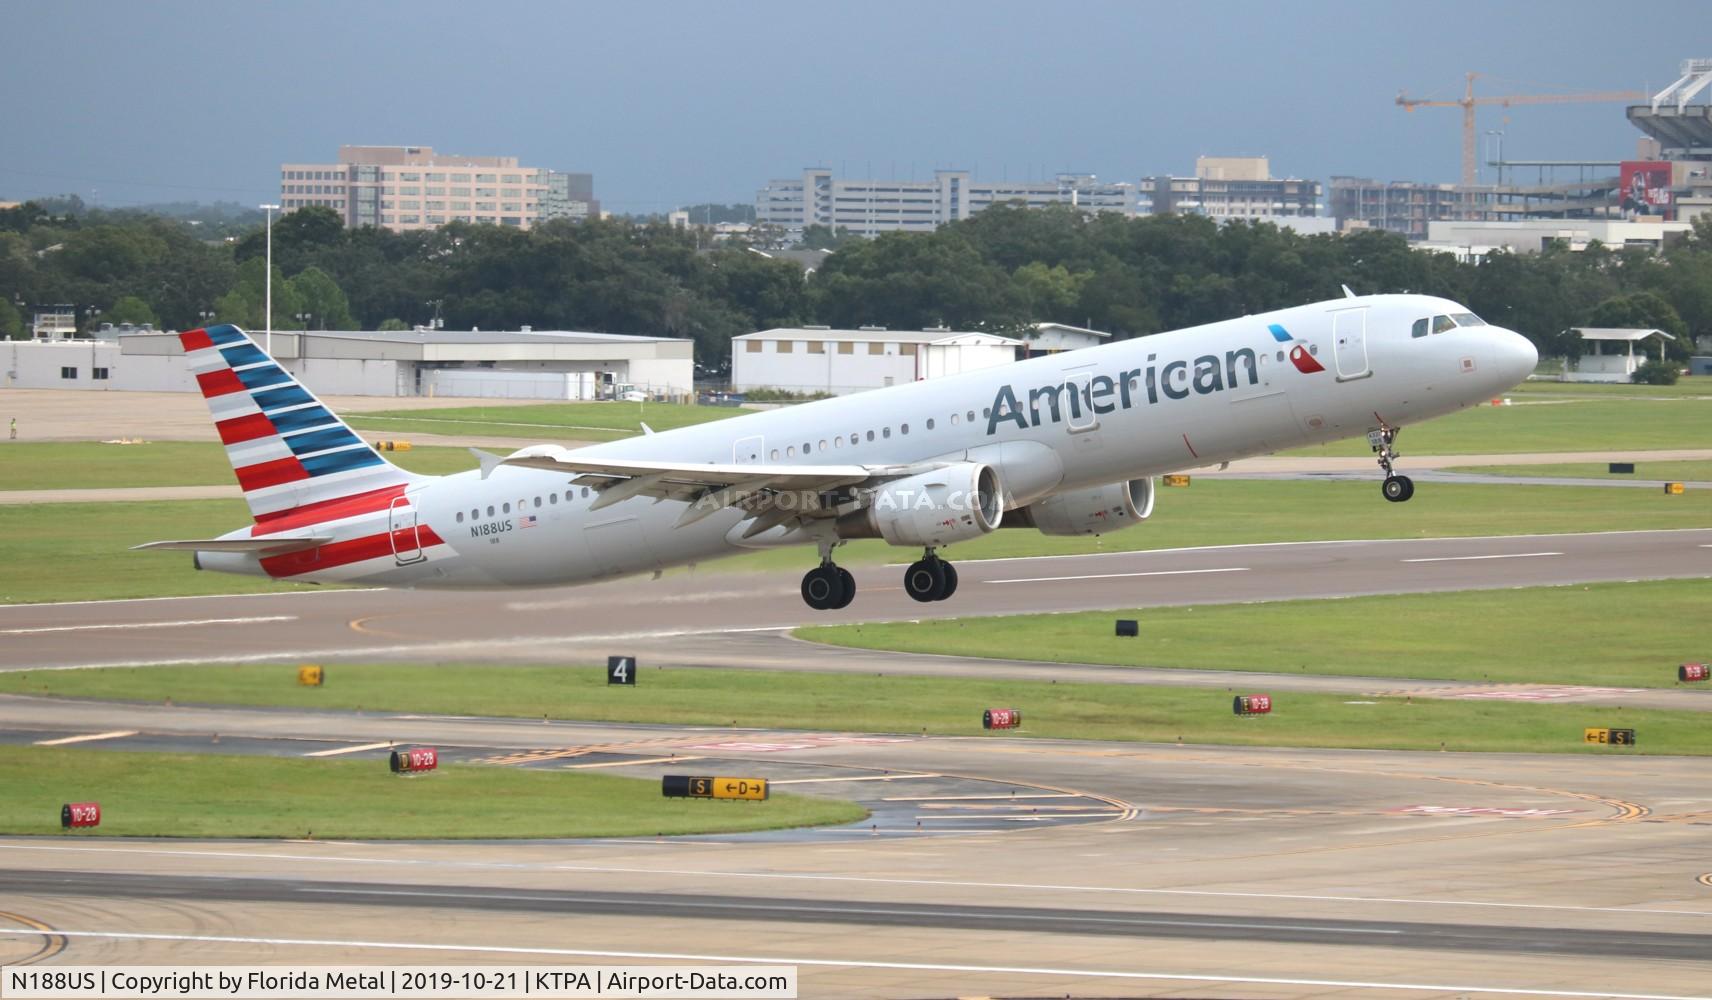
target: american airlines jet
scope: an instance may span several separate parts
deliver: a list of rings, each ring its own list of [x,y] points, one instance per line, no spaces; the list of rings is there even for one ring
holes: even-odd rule
[[[1031,528],[1050,535],[1100,534],[1134,526],[1152,513],[1154,475],[1364,434],[1377,454],[1386,501],[1408,501],[1414,484],[1392,469],[1399,429],[1479,403],[1525,379],[1538,359],[1528,339],[1484,322],[1454,301],[1417,295],[1349,297],[587,447],[531,446],[503,458],[478,452],[479,468],[444,477],[419,476],[391,465],[236,327],[224,325],[179,334],[255,522],[214,539],[155,542],[140,548],[193,551],[197,568],[299,581],[428,588],[536,587],[587,582],[687,565],[766,546],[814,545],[820,558],[802,579],[802,597],[813,609],[842,609],[855,598],[855,581],[832,557],[850,539],[875,538],[922,553],[905,572],[906,591],[919,602],[943,600],[956,592],[957,572],[939,550],[1005,528]]]

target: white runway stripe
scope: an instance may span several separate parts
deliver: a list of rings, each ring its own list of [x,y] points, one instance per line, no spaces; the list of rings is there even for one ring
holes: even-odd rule
[[[1125,578],[1245,572],[1250,570],[1246,567],[1217,568],[1120,573],[1079,575],[989,580],[984,582],[991,584],[1011,584]]]
[[[405,941],[384,941],[204,935],[54,929],[52,935],[76,939],[218,943],[263,946],[505,954],[771,965],[789,965],[935,972],[1192,982],[1449,993],[1488,993],[1513,996],[1604,998],[1611,1000],[1712,1000],[1712,996],[1525,988],[1466,984],[1432,984],[1273,977],[1255,977],[1044,966],[998,966],[944,963],[896,962],[854,959],[606,950],[471,944],[446,944]],[[0,937],[37,937],[45,933],[32,928],[0,928]]]
[[[306,753],[304,757],[328,757],[371,750],[392,747],[392,742],[380,742],[368,744],[328,749]]]
[[[1400,559],[1404,563],[1425,563],[1455,561],[1473,561],[1561,556],[1565,553],[1552,551],[1554,552],[1541,552],[1479,555],[1447,557],[1428,557]]]
[[[57,746],[121,738],[137,735],[137,731],[113,731],[109,732],[74,736],[38,741],[32,744],[38,746]]]
[[[18,635],[105,630],[153,629],[228,624],[242,624],[298,620],[296,615],[280,615],[237,618],[203,619],[160,622],[148,622],[55,626],[7,629],[0,630],[0,635]]]

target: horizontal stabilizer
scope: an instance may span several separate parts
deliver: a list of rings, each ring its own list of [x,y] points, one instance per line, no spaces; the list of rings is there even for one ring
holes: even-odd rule
[[[236,538],[193,540],[170,540],[153,542],[131,547],[135,550],[163,550],[244,553],[260,557],[274,556],[314,548],[332,541],[331,537],[309,537],[269,536],[258,538]]]

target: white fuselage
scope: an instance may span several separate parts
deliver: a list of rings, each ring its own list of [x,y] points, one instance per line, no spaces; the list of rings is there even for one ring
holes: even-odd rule
[[[947,459],[985,462],[997,471],[1008,509],[1020,508],[1050,495],[1360,435],[1383,426],[1406,426],[1485,401],[1527,377],[1537,356],[1525,338],[1494,326],[1460,326],[1422,337],[1414,335],[1418,320],[1467,312],[1448,300],[1410,294],[1340,299],[1018,362],[1014,364],[737,417],[580,449],[577,457],[721,464],[729,463],[901,465]],[[392,544],[387,556],[292,575],[291,579],[455,588],[542,586],[578,583],[705,561],[761,546],[811,542],[804,532],[777,529],[740,542],[746,513],[733,508],[676,528],[684,503],[639,497],[591,512],[597,492],[572,484],[565,474],[500,465],[484,479],[477,470],[413,483],[409,507],[380,516]],[[208,569],[260,573],[251,556],[208,555],[201,562]],[[1306,354],[1306,373],[1291,358],[1292,351]],[[1078,405],[1056,389],[1067,385],[1077,394]],[[372,523],[331,528],[375,531]]]

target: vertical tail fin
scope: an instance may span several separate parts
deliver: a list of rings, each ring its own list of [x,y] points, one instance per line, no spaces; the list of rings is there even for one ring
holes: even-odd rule
[[[234,325],[222,325],[180,333],[189,368],[200,386],[249,507],[259,525],[313,508],[331,507],[356,498],[396,496],[419,477],[394,467]]]

